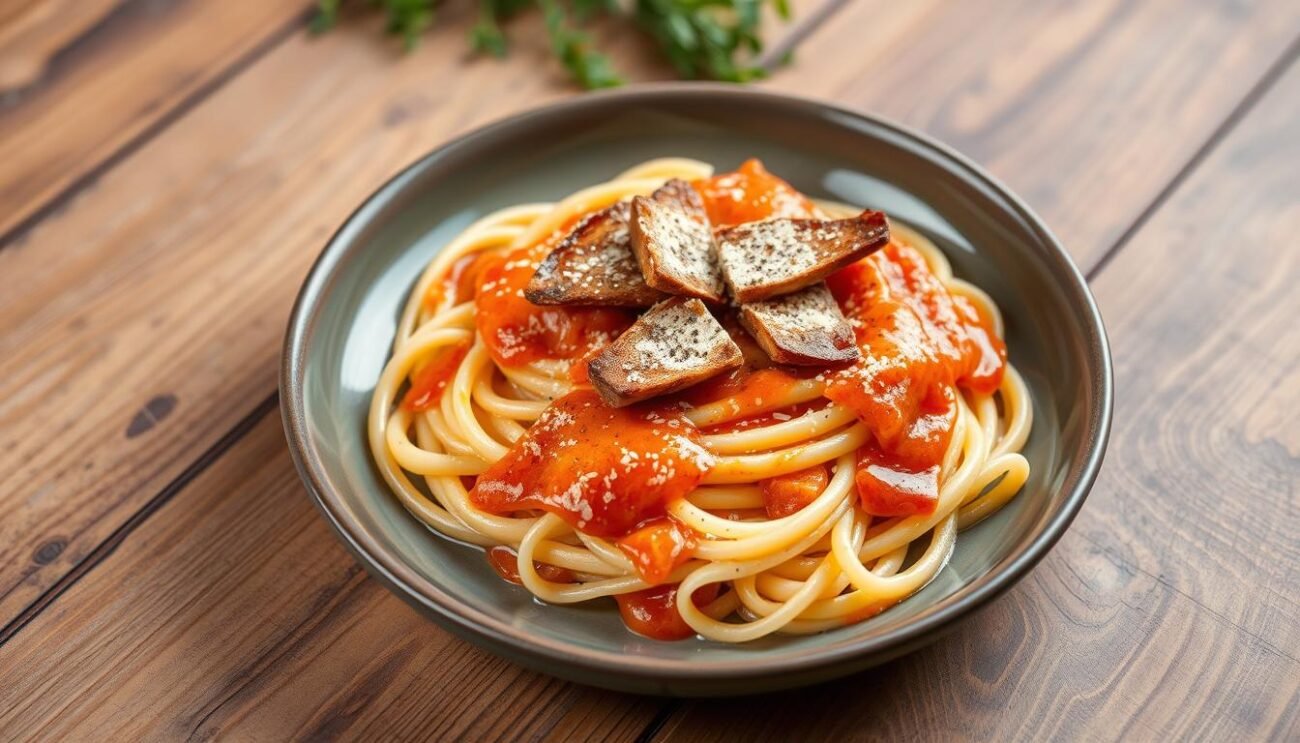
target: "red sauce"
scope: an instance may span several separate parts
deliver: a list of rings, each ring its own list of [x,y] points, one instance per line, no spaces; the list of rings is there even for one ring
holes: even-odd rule
[[[470,348],[470,340],[465,342],[443,349],[432,359],[416,370],[412,376],[410,386],[402,402],[403,407],[412,411],[423,411],[438,405],[446,388],[455,375],[460,365]]]
[[[701,195],[710,220],[715,228],[776,217],[806,218],[815,215],[815,207],[811,201],[783,180],[769,173],[758,159],[750,159],[743,163],[737,171],[699,180],[693,184]]]
[[[488,562],[495,572],[503,579],[517,585],[523,585],[518,568],[518,554],[512,549],[505,546],[497,545],[487,550],[486,555]],[[569,570],[540,562],[534,561],[535,569],[543,579],[553,582],[562,583],[571,583],[575,581],[575,575]]]
[[[638,573],[646,583],[659,584],[667,580],[672,571],[688,560],[697,544],[697,537],[693,530],[670,518],[646,525],[617,541],[618,546],[632,561]]]
[[[864,511],[875,516],[889,517],[933,513],[938,500],[941,463],[949,443],[955,422],[956,410],[953,388],[948,386],[936,387],[923,403],[918,416],[892,448],[886,449],[874,440],[858,450],[855,479]]]
[[[999,387],[1007,350],[972,303],[949,293],[914,248],[893,240],[884,249],[827,279],[840,305],[853,322],[862,360],[837,370],[776,368],[725,313],[721,319],[745,349],[746,365],[657,404],[611,409],[584,387],[552,403],[526,435],[476,481],[469,496],[477,508],[497,514],[541,510],[553,513],[586,534],[615,539],[653,589],[617,597],[624,620],[633,631],[658,639],[681,639],[694,634],[675,610],[677,585],[662,583],[691,555],[699,536],[666,517],[666,504],[694,490],[713,462],[680,410],[724,399],[736,402],[740,419],[714,428],[712,432],[739,430],[780,420],[772,411],[794,416],[810,408],[778,405],[798,381],[821,373],[827,377],[826,397],[852,408],[873,435],[858,453],[855,479],[864,510],[877,517],[932,513],[938,498],[939,473],[956,417],[956,388],[989,394]],[[629,326],[635,315],[623,309],[539,307],[524,300],[523,291],[539,263],[572,224],[535,246],[456,263],[442,287],[459,301],[475,296],[477,329],[498,365],[517,366],[543,358],[569,361],[573,382],[585,383],[586,360]],[[716,227],[775,217],[809,217],[818,214],[812,202],[752,159],[735,171],[694,182]],[[820,494],[831,478],[826,466],[821,466],[763,481],[764,510],[770,519],[797,513]],[[449,376],[439,385],[434,371],[420,369],[407,400],[435,403]],[[518,559],[508,550],[492,550],[488,557],[507,580]],[[717,597],[716,585],[698,591],[693,599],[699,606]],[[865,607],[854,620],[884,611],[883,604]]]
[[[994,394],[1001,385],[1007,361],[1007,350],[1004,341],[995,333],[992,319],[984,315],[968,298],[954,295],[953,302],[962,319],[970,345],[974,347],[974,361],[957,380],[960,386],[981,394]]]
[[[516,367],[541,359],[576,360],[609,343],[631,325],[636,316],[625,310],[606,308],[588,308],[534,305],[524,297],[523,291],[541,262],[568,229],[568,224],[551,238],[532,246],[486,257],[479,276],[476,298],[476,326],[492,358],[501,366]]]
[[[665,584],[634,593],[615,595],[623,621],[633,631],[652,639],[667,641],[687,639],[696,633],[682,618],[676,607],[678,584]],[[697,607],[703,607],[716,599],[719,588],[718,584],[709,584],[697,590],[691,598]]]
[[[824,465],[817,466],[772,478],[762,480],[759,484],[762,491],[766,516],[771,519],[781,518],[798,512],[810,504],[825,490],[830,478],[829,469]]]
[[[492,258],[492,253],[475,252],[461,257],[453,264],[447,275],[430,287],[425,298],[425,307],[435,311],[446,297],[450,296],[452,305],[471,300],[476,295],[481,271],[488,260]]]
[[[948,292],[916,249],[893,240],[885,249],[832,275],[827,281],[843,310],[853,321],[862,359],[829,377],[825,396],[854,410],[875,438],[859,452],[856,480],[864,510],[875,515],[887,516],[932,513],[938,496],[938,477],[943,455],[948,445],[956,412],[953,388],[958,385],[984,394],[998,389],[1005,366],[1005,347],[992,331],[990,320],[980,316],[971,303]]]
[[[787,396],[792,386],[807,376],[814,376],[818,370],[798,370],[776,367],[757,369],[743,367],[728,373],[719,375],[691,388],[682,395],[681,399],[694,407],[725,399],[735,401],[745,417],[780,408],[776,403]]]
[[[666,518],[665,505],[693,491],[714,461],[701,444],[698,433],[674,406],[639,405],[616,409],[606,406],[591,389],[579,389],[553,402],[520,440],[498,461],[479,477],[469,497],[477,508],[497,515],[536,508],[553,513],[588,535],[620,538],[651,522]]]
[[[577,385],[590,385],[589,372],[589,364],[593,360],[604,350],[604,344],[594,347],[589,350],[570,365],[569,374],[570,381]]]
[[[1006,358],[1005,346],[992,331],[990,319],[981,317],[969,300],[951,294],[934,273],[930,271],[921,253],[917,249],[892,240],[876,259],[888,284],[892,296],[908,305],[920,319],[940,357],[947,362],[956,385],[984,394],[992,394],[1000,385]]]

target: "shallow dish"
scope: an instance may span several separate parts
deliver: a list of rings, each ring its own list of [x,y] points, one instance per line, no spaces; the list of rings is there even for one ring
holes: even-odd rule
[[[287,333],[281,375],[282,414],[291,451],[308,490],[346,545],[368,569],[408,602],[456,634],[526,666],[577,681],[621,690],[688,695],[738,694],[808,684],[878,664],[934,640],[943,630],[1017,581],[1049,550],[1077,513],[1100,467],[1110,424],[1112,389],[1110,362],[1102,321],[1082,276],[1043,223],[1003,186],[952,150],[892,123],[820,103],[739,88],[695,84],[649,87],[578,97],[481,128],[433,151],[378,190],[332,238],[302,287]],[[665,155],[694,157],[728,169],[753,155],[808,195],[881,209],[921,229],[945,250],[957,274],[987,289],[1005,312],[1010,355],[1032,390],[1035,426],[1024,452],[1033,469],[1024,491],[994,516],[963,533],[949,565],[924,589],[876,618],[817,636],[772,637],[739,646],[695,640],[665,644],[627,632],[612,606],[542,606],[525,590],[500,580],[477,550],[433,534],[404,511],[370,463],[364,421],[372,389],[389,352],[400,308],[421,268],[446,242],[480,215],[510,204],[555,199],[647,159]]]

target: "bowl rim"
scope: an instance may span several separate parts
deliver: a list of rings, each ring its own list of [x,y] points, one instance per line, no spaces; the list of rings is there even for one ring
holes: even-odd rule
[[[613,679],[598,680],[611,671],[671,685],[673,681],[754,683],[778,675],[807,675],[822,667],[855,664],[859,668],[897,656],[935,637],[1015,584],[1050,551],[1076,517],[1100,470],[1110,433],[1114,395],[1112,361],[1102,317],[1083,275],[1050,229],[1015,193],[964,155],[930,137],[883,117],[817,99],[717,83],[680,82],[637,85],[629,88],[583,94],[509,115],[454,137],[405,167],[370,195],[332,235],[306,277],[291,312],[283,348],[279,384],[281,416],[292,459],[313,500],[344,543],[366,568],[404,599],[459,636],[513,656],[551,674],[613,687],[632,688]],[[1088,449],[1077,480],[1037,537],[1020,545],[996,568],[961,587],[966,593],[946,605],[892,630],[779,657],[763,652],[739,659],[704,663],[608,652],[535,635],[467,605],[396,558],[346,518],[348,510],[323,469],[321,454],[308,430],[304,399],[306,360],[322,304],[345,258],[357,249],[372,219],[439,160],[483,142],[542,123],[621,104],[649,105],[720,96],[798,112],[832,114],[858,124],[886,130],[960,169],[1000,197],[1048,251],[1049,270],[1084,311],[1087,355],[1095,367],[1089,379],[1097,402],[1087,414]]]

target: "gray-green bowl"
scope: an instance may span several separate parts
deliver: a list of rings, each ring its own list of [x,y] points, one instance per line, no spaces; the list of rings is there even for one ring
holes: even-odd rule
[[[724,695],[804,685],[875,665],[917,648],[1021,578],[1053,545],[1076,515],[1100,467],[1109,429],[1112,395],[1110,360],[1102,321],[1082,276],[1047,228],[1016,196],[958,153],[898,125],[834,106],[743,88],[693,84],[646,87],[582,96],[495,123],[441,146],[388,182],[351,216],[325,248],[303,286],[289,324],[282,365],[281,396],[284,425],[295,462],[309,491],[344,543],[369,570],[409,603],[459,636],[531,668],[580,682],[622,690],[685,695]],[[1024,491],[997,515],[962,534],[949,566],[925,589],[872,620],[810,637],[771,637],[741,646],[694,640],[663,644],[626,631],[611,600],[582,606],[546,606],[494,575],[479,550],[436,536],[404,511],[378,476],[369,459],[364,421],[371,390],[387,357],[399,310],[419,271],[442,246],[475,218],[506,205],[559,198],[653,156],[693,156],[727,170],[754,155],[806,193],[884,210],[924,230],[947,252],[957,272],[990,292],[1006,314],[1009,353],[1032,389],[1036,424],[1025,451],[1033,470]]]

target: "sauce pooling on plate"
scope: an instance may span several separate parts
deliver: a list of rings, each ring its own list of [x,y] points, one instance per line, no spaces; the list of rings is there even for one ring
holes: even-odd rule
[[[640,591],[617,595],[616,599],[624,622],[632,631],[653,639],[666,641],[683,640],[695,635],[694,631],[682,618],[676,607],[678,584],[664,584]],[[701,608],[716,598],[718,593],[717,583],[696,590],[691,602]]]

